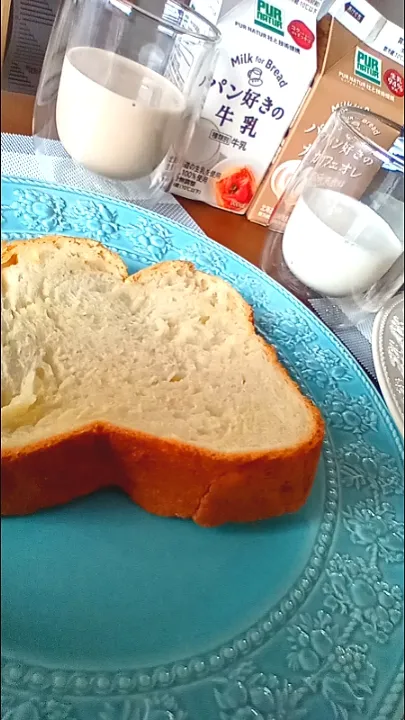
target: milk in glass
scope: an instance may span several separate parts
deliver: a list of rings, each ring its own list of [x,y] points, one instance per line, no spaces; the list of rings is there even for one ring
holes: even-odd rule
[[[309,187],[301,195],[290,217],[285,229],[282,244],[283,257],[287,266],[296,278],[317,293],[331,297],[343,297],[366,291],[385,274],[402,252],[402,244],[389,224],[371,208],[357,200],[331,189]]]
[[[109,51],[93,47],[76,47],[69,50],[64,59],[56,107],[56,123],[59,137],[65,149],[74,160],[92,172],[112,178],[128,180],[144,177],[152,173],[166,157],[181,132],[182,120],[185,110],[185,100],[183,94],[166,78],[138,63]]]

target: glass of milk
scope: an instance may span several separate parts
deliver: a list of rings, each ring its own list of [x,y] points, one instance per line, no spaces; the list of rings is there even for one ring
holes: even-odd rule
[[[132,0],[62,0],[50,38],[37,93],[33,122],[34,144],[47,179],[61,181],[68,176],[87,180],[88,188],[108,191],[119,186],[119,193],[132,200],[149,199],[157,192],[168,189],[190,141],[210,84],[220,34],[212,24],[177,0],[141,0],[135,4]]]
[[[330,319],[330,324],[338,328],[357,324],[379,310],[386,300],[396,293],[404,283],[403,247],[404,243],[404,181],[403,132],[400,126],[374,113],[352,108],[339,108],[331,117],[290,180],[269,221],[269,230],[262,258],[263,269],[306,303],[316,309],[322,309],[322,316]]]

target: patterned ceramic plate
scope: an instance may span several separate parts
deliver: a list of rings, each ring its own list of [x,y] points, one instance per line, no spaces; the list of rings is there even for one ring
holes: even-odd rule
[[[186,257],[204,270],[224,276],[254,305],[258,330],[276,345],[282,359],[308,395],[320,406],[327,420],[328,430],[318,474],[310,499],[300,513],[272,521],[207,530],[190,522],[149,516],[118,493],[100,493],[64,507],[25,518],[3,520],[3,720],[319,720],[393,720],[401,716],[403,643],[403,504],[402,441],[381,399],[352,358],[321,323],[280,287],[239,257],[163,218],[121,203],[42,184],[2,179],[2,237],[7,240],[49,232],[90,236],[119,251],[131,270],[165,259]]]
[[[372,343],[375,368],[382,392],[392,415],[400,431],[404,434],[404,294],[402,293],[386,304],[378,314],[374,322]]]

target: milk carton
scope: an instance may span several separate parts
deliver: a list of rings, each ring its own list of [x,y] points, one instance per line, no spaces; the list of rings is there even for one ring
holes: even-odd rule
[[[357,0],[353,3],[339,0],[329,4],[329,13],[318,23],[317,34],[318,70],[310,90],[300,108],[279,151],[273,161],[247,213],[248,220],[266,225],[289,181],[310,149],[332,112],[342,106],[352,106],[370,110],[402,125],[404,110],[404,34],[402,29],[386,19],[365,0]],[[385,138],[379,137],[379,144],[389,150],[391,143],[391,134]]]
[[[174,193],[241,214],[245,213],[264,175],[307,92],[316,70],[316,20],[321,0],[194,0],[190,6],[216,24],[222,33],[222,41],[209,92],[185,161],[172,187]]]

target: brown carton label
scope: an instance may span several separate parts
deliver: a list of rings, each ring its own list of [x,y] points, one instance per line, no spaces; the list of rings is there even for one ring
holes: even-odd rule
[[[285,140],[249,208],[247,216],[249,220],[266,225],[288,182],[297,169],[301,161],[309,152],[332,112],[339,107],[346,106],[371,110],[399,124],[403,124],[404,92],[403,68],[385,56],[370,49],[335,20],[328,17],[319,22],[318,30],[320,53],[324,53],[323,57],[318,57],[319,70],[312,87]],[[377,164],[367,170],[367,166],[358,168],[351,157],[351,167],[347,169],[347,173],[353,174],[353,195],[359,198],[378,169]],[[370,128],[369,136],[385,149],[390,149],[397,134],[395,130],[380,127],[376,129]],[[329,164],[329,172],[337,161],[335,157],[325,157],[324,162]],[[345,187],[348,187],[346,176]]]

